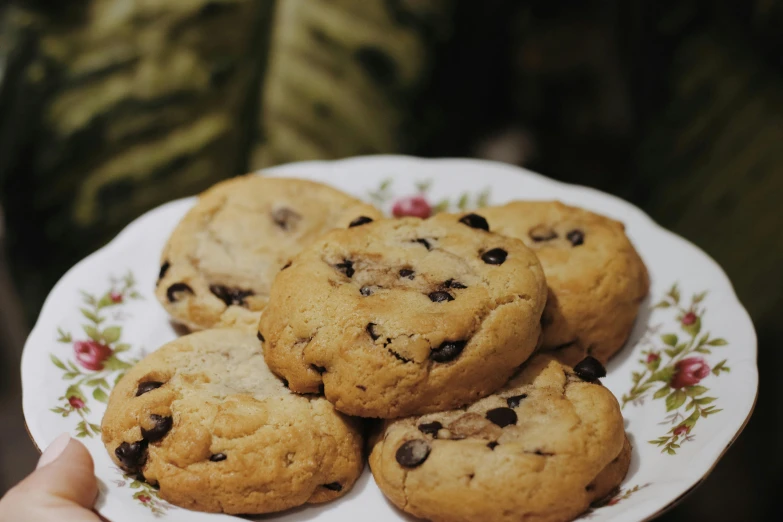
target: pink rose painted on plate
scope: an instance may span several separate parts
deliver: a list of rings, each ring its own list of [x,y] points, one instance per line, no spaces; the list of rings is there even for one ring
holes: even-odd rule
[[[689,357],[680,361],[675,364],[675,373],[670,384],[672,388],[677,389],[696,385],[710,374],[710,368],[704,358],[700,357]]]
[[[82,409],[85,405],[84,401],[80,398],[75,396],[68,397],[68,401],[71,407],[75,409]]]
[[[86,369],[94,371],[99,371],[103,369],[105,360],[111,356],[114,351],[106,345],[92,340],[90,341],[76,341],[74,344],[74,351],[77,362]]]
[[[394,217],[406,217],[404,216],[418,217],[424,219],[428,218],[432,213],[432,208],[424,196],[419,195],[401,198],[394,203],[392,210]]]

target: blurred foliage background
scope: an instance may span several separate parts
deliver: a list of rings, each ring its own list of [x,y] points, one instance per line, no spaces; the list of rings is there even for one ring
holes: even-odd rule
[[[774,512],[773,496],[783,476],[780,393],[775,385],[783,334],[783,211],[783,0],[225,0],[0,0],[0,205],[5,215],[5,249],[21,310],[2,310],[31,325],[48,290],[71,265],[106,242],[137,215],[166,201],[197,192],[226,177],[278,163],[380,153],[482,157],[519,164],[560,180],[593,186],[634,202],[663,225],[701,246],[725,268],[755,322],[760,341],[761,397],[748,429],[702,487],[663,519],[759,520]],[[0,389],[17,390],[18,345],[0,351],[9,376]],[[28,472],[1,459],[7,481]]]

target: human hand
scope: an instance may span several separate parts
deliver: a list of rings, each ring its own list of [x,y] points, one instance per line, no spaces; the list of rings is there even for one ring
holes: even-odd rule
[[[53,441],[42,455],[35,471],[9,491],[0,501],[0,522],[100,522],[104,520],[91,510],[98,492],[92,459],[86,448],[67,434],[63,434]]]

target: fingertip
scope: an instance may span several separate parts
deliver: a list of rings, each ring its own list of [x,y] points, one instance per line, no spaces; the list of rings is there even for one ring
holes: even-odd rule
[[[57,458],[35,472],[31,478],[35,481],[35,485],[50,495],[75,503],[83,507],[91,508],[98,493],[97,481],[94,472],[94,462],[89,452],[83,444],[74,439],[70,439],[65,447]]]

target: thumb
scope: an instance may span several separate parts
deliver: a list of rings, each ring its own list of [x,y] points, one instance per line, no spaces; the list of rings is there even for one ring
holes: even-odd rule
[[[54,441],[43,454],[35,471],[10,491],[0,502],[0,521],[14,521],[39,520],[43,521],[66,520],[98,522],[99,518],[91,510],[97,494],[97,482],[94,475],[93,460],[85,447],[67,434],[63,434]]]

